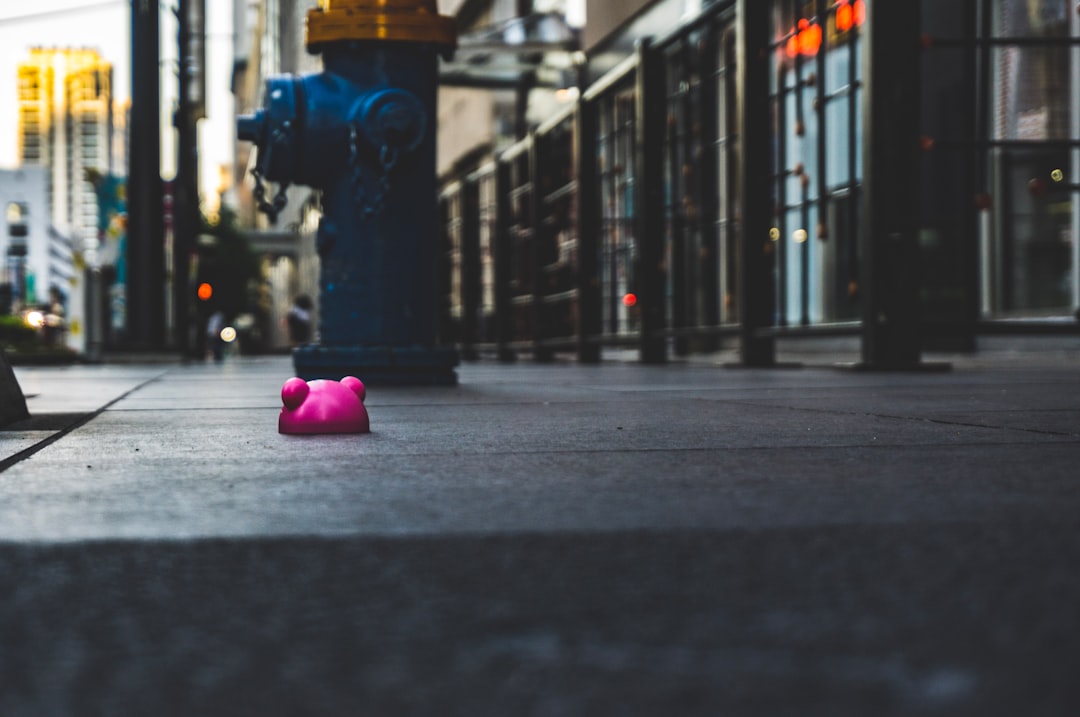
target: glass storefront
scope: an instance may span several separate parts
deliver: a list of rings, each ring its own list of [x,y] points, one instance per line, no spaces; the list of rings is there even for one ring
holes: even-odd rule
[[[891,75],[917,98],[919,112],[894,132],[920,132],[911,149],[919,155],[917,189],[908,181],[890,188],[919,220],[911,233],[912,294],[894,291],[902,270],[872,259],[875,244],[864,233],[876,215],[866,211],[871,189],[888,185],[864,175],[864,143],[894,135],[865,119],[873,94],[863,59],[896,38],[871,25],[875,0],[776,0],[758,8],[768,26],[767,80],[751,93],[772,141],[755,146],[747,161],[768,178],[768,190],[754,189],[768,209],[764,272],[748,274],[741,254],[754,250],[742,235],[741,158],[738,31],[743,25],[734,2],[701,3],[667,32],[609,42],[598,76],[590,67],[575,110],[552,118],[497,155],[492,164],[459,180],[476,187],[480,200],[460,205],[446,195],[447,268],[457,272],[462,256],[455,212],[476,203],[479,244],[476,259],[477,340],[542,353],[586,346],[628,346],[658,340],[677,355],[718,349],[724,336],[741,334],[744,313],[767,337],[814,330],[865,335],[864,318],[882,292],[893,292],[917,320],[923,346],[974,347],[976,332],[1002,328],[1001,319],[1065,319],[1080,306],[1080,200],[1080,16],[1071,0],[920,0],[906,32],[919,37],[921,50],[910,72]],[[455,322],[465,310],[451,297],[446,314]],[[897,214],[891,193],[873,200]],[[451,277],[445,286],[452,297],[466,290]]]
[[[989,181],[992,195],[999,199],[983,229],[992,250],[984,255],[982,270],[987,272],[989,296],[984,297],[984,305],[991,315],[1024,316],[1071,314],[1080,303],[1077,248],[1078,212],[1078,139],[1080,132],[1080,93],[1078,89],[1080,20],[1073,3],[1066,0],[1008,0],[991,4],[992,24],[986,71],[991,80]]]
[[[960,323],[971,317],[995,318],[1071,316],[1080,303],[1080,286],[1076,239],[1080,226],[1078,161],[1080,129],[1080,18],[1068,0],[981,0],[971,3],[922,2],[923,54],[924,193],[920,242],[923,311],[927,322]],[[859,31],[869,2],[782,0],[773,5],[775,48],[773,65],[776,181],[777,326],[852,321],[859,317],[858,209],[862,162],[862,74]]]
[[[775,323],[779,326],[819,324],[855,320],[859,315],[858,211],[862,166],[862,84],[860,29],[865,19],[865,4],[860,0],[843,0],[835,4],[816,2],[778,2],[773,9],[772,87],[775,154],[774,178],[775,225],[771,234],[775,248],[777,294]]]

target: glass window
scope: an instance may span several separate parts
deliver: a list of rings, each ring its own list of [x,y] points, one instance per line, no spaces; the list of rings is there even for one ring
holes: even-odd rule
[[[861,179],[862,111],[862,82],[860,29],[865,19],[865,3],[857,0],[840,0],[827,6],[824,15],[818,13],[820,2],[786,2],[774,4],[773,103],[775,118],[775,183],[776,225],[772,233],[774,238],[777,320],[779,325],[824,323],[858,318],[858,237],[855,216]]]
[[[16,202],[12,202],[7,205],[6,212],[6,218],[9,224],[20,223],[25,222],[28,216],[29,211],[28,206],[24,203]]]
[[[600,183],[601,229],[600,268],[602,292],[602,326],[605,334],[626,334],[639,331],[639,312],[636,306],[634,267],[636,256],[636,245],[633,233],[635,179],[634,175],[635,109],[635,93],[633,88],[621,88],[598,100],[598,176]]]
[[[1010,46],[995,49],[993,62],[997,77],[994,85],[998,88],[993,139],[1035,141],[1057,139],[1066,139],[1070,136],[1068,104],[1063,100],[1069,95],[1069,71],[1070,49],[1063,46],[1031,47]]]
[[[997,199],[982,230],[985,247],[981,268],[985,275],[983,309],[999,315],[1041,316],[1072,313],[1080,299],[1080,269],[1076,250],[1080,215],[1077,188],[1078,91],[1076,80],[1080,27],[1073,3],[1065,0],[1030,0],[991,4],[994,42],[988,53],[990,85],[987,190]]]

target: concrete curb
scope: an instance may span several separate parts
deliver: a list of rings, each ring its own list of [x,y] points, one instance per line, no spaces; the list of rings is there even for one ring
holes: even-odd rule
[[[27,418],[29,415],[24,396],[4,351],[0,347],[0,425],[5,425],[9,423]]]

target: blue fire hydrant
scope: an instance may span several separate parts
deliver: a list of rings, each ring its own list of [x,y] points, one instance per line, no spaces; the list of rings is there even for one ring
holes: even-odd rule
[[[284,206],[286,186],[299,183],[321,190],[322,212],[315,242],[320,256],[320,315],[318,341],[293,350],[295,374],[306,380],[354,375],[371,384],[455,384],[456,349],[437,345],[437,284],[438,224],[435,157],[437,55],[449,56],[457,46],[454,19],[438,14],[435,0],[324,0],[307,14],[306,50],[323,56],[323,73],[268,78],[264,108],[237,119],[237,137],[256,144],[255,198],[272,221]],[[265,182],[279,182],[279,190],[270,200]]]

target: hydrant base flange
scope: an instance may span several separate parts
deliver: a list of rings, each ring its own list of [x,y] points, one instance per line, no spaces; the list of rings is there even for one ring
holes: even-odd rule
[[[326,379],[337,380],[350,375],[360,377],[366,385],[457,385],[457,375],[453,368],[460,362],[456,349],[439,347],[333,346],[306,344],[293,351],[293,362],[296,375],[305,380]]]

